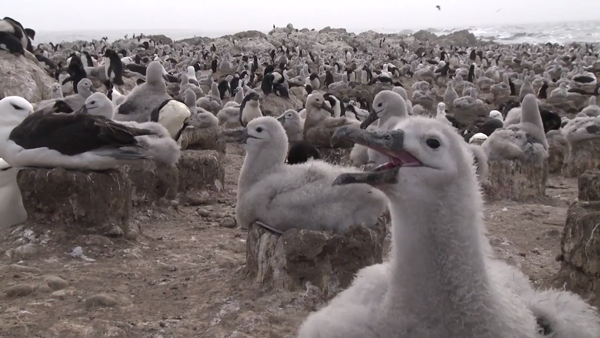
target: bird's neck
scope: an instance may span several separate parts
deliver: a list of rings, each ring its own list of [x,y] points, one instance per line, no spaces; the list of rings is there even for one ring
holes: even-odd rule
[[[240,172],[238,186],[238,196],[242,195],[251,187],[263,179],[263,178],[280,169],[284,164],[287,151],[287,142],[280,144],[276,144],[282,148],[276,150],[271,148],[265,147],[258,149],[253,149],[252,153],[247,152]]]
[[[468,186],[473,183],[450,182],[434,193],[427,193],[415,187],[414,191],[405,191],[391,199],[392,231],[393,238],[392,261],[392,277],[388,301],[392,309],[397,309],[402,312],[408,311],[426,321],[446,318],[442,312],[451,309],[457,314],[473,314],[473,306],[480,306],[489,302],[488,277],[485,269],[482,220],[482,204],[478,189]]]

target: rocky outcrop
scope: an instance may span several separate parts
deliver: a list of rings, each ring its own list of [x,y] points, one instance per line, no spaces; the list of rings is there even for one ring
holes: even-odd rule
[[[155,41],[160,44],[170,44],[174,41],[172,39],[166,36],[161,34],[162,35],[154,35],[144,36],[147,38]]]
[[[0,97],[13,96],[21,96],[33,103],[50,98],[50,90],[51,86],[54,81],[37,62],[23,56],[14,55],[0,49]]]

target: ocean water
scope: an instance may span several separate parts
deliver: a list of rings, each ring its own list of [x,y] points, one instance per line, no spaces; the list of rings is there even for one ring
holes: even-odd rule
[[[557,43],[584,42],[589,43],[600,42],[600,21],[585,21],[581,22],[547,23],[541,24],[492,26],[488,27],[458,27],[450,29],[441,29],[429,28],[428,30],[437,35],[448,34],[460,30],[467,29],[477,37],[486,40],[493,40],[499,43],[509,44],[514,43]],[[61,31],[37,31],[35,43],[42,43],[81,40],[89,41],[93,39],[99,39],[105,36],[111,41],[124,38],[127,33],[130,38],[134,32],[130,30],[100,30],[96,31],[73,31],[69,32]],[[162,34],[175,40],[179,40],[197,36],[216,37],[236,33],[231,31],[176,30],[145,30],[141,32],[147,35]],[[385,34],[396,33],[409,34],[415,30],[382,28],[384,29],[371,29]],[[359,34],[362,31],[354,31]]]

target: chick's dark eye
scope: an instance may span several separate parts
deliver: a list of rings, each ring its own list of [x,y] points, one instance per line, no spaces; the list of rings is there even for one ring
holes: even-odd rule
[[[97,102],[93,101],[92,100],[91,104],[95,104]]]
[[[378,103],[378,107],[381,107],[382,105],[382,103]]]
[[[435,149],[439,148],[441,144],[440,143],[438,140],[434,139],[428,139],[427,138],[426,143],[430,148]]]
[[[263,129],[262,127],[258,127],[257,129],[256,127],[256,131],[260,133],[261,131],[262,133]]]

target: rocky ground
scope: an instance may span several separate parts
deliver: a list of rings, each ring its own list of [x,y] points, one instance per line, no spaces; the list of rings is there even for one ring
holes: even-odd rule
[[[323,303],[322,297],[313,290],[294,293],[262,287],[245,277],[245,232],[235,227],[233,223],[238,172],[243,160],[243,150],[229,145],[226,161],[226,180],[223,192],[203,192],[189,205],[181,205],[158,211],[152,209],[138,210],[135,221],[140,223],[144,233],[136,242],[99,236],[74,236],[68,241],[58,241],[53,238],[53,229],[35,229],[11,228],[0,233],[0,291],[0,337],[208,337],[292,337],[305,317]],[[560,236],[565,220],[568,204],[577,199],[577,180],[552,177],[548,182],[547,198],[529,203],[497,202],[486,206],[486,217],[490,240],[500,257],[521,268],[539,286],[547,286],[560,265],[554,259],[559,253]],[[82,247],[82,255],[71,255],[73,248]]]

